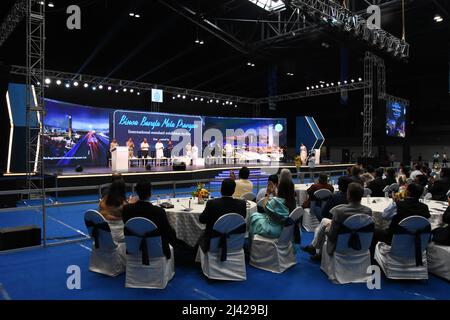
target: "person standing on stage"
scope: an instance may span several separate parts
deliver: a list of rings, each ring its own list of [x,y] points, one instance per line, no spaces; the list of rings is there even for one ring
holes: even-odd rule
[[[447,154],[444,152],[442,156],[443,160],[442,158],[442,168],[446,168],[447,167],[448,159]]]
[[[197,146],[194,144],[192,147],[192,156],[194,166],[195,164],[195,163],[198,158],[198,154],[199,150]]]
[[[128,148],[128,155],[129,159],[133,158],[134,156],[134,143],[131,137],[130,137],[127,142],[126,144]]]
[[[109,168],[112,156],[112,151],[116,149],[117,146],[119,146],[116,139],[114,138],[113,138],[110,144],[109,153],[108,151],[107,160],[107,165]]]
[[[174,147],[172,142],[170,137],[168,143],[166,150],[166,158],[172,158],[172,151]]]
[[[301,142],[300,152],[300,156],[302,164],[303,165],[305,165],[307,161],[308,155],[306,146],[302,143]]]
[[[189,165],[190,165],[192,157],[192,147],[191,143],[187,143],[186,148],[185,146],[186,154],[186,155],[189,159]]]
[[[158,139],[156,145],[155,143],[156,156],[157,162],[155,163],[159,166],[161,163],[160,164],[160,159],[164,157],[164,146],[161,142],[160,139]]]
[[[225,148],[226,160],[226,164],[231,164],[233,163],[233,159],[232,159],[234,155],[234,147],[233,147],[230,142],[226,143]]]
[[[147,141],[147,138],[144,138],[143,143],[142,141],[140,148],[141,146],[141,157],[146,159],[148,157],[149,151],[149,145]],[[147,161],[145,159],[144,161],[144,165],[146,165]]]

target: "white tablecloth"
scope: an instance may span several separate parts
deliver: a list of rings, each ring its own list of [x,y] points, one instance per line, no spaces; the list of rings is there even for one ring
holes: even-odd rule
[[[373,212],[373,216],[375,220],[375,224],[377,229],[387,229],[391,221],[382,219],[382,214],[385,208],[387,208],[393,199],[381,197],[370,197],[368,198],[363,198],[361,204],[367,206],[371,208]],[[431,224],[432,229],[436,228],[442,224],[442,218],[443,214],[448,206],[448,202],[431,200],[424,203],[428,205],[430,211],[431,217],[429,220]]]
[[[171,209],[166,209],[168,220],[171,225],[175,230],[177,238],[187,243],[189,246],[194,247],[197,243],[205,228],[205,225],[199,222],[199,216],[203,211],[205,207],[205,204],[198,204],[196,198],[191,200],[191,205],[192,211],[185,211],[185,208],[189,208],[189,198],[178,198],[170,200],[175,207]],[[247,200],[247,216],[246,220],[248,225],[249,218],[251,214],[257,212],[257,207],[256,203]],[[165,202],[168,200],[161,200],[161,202]]]

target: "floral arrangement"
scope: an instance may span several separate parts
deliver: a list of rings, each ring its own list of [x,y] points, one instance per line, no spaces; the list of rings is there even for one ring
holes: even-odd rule
[[[199,184],[198,183],[197,188],[192,194],[193,197],[202,198],[204,199],[209,197],[210,196],[210,192],[206,189],[204,184]]]
[[[395,197],[400,200],[402,200],[406,198],[406,189],[400,189],[399,192],[395,193]]]

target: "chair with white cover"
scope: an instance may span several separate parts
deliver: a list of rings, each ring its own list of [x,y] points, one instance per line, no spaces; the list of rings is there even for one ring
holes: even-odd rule
[[[299,207],[294,209],[286,221],[280,236],[278,239],[267,238],[260,235],[254,235],[251,240],[250,257],[250,265],[260,269],[276,273],[281,273],[298,263],[297,261],[292,242],[293,238],[296,243],[300,244],[300,220],[304,213],[303,207]]]
[[[255,201],[256,199],[256,195],[254,193],[250,192],[244,194],[241,196],[241,200],[242,199],[250,201]]]
[[[322,251],[321,269],[326,273],[329,279],[335,283],[343,284],[350,283],[366,283],[370,276],[366,272],[371,263],[370,246],[372,241],[374,228],[374,221],[371,216],[364,214],[356,214],[347,218],[340,227],[335,250],[332,255],[328,254],[326,247],[328,239],[324,244]]]
[[[426,252],[430,237],[431,227],[430,223],[426,218],[419,216],[411,216],[402,220],[399,224],[398,229],[394,232],[391,244],[390,246],[382,242],[376,244],[374,257],[387,277],[390,279],[401,279],[424,280],[428,279],[427,257]]]
[[[306,231],[312,232],[319,226],[320,222],[318,218],[322,216],[322,211],[328,199],[332,194],[330,190],[326,189],[321,189],[314,192],[314,198],[318,200],[310,200],[310,209],[305,209],[305,214],[304,212],[302,224]]]
[[[163,289],[167,286],[167,284],[173,277],[175,273],[173,248],[161,236],[158,228],[153,222],[146,218],[139,217],[128,220],[125,226],[125,240],[127,252],[126,259],[126,276],[125,287],[130,288]]]
[[[90,271],[99,273],[110,276],[116,276],[124,272],[125,268],[125,249],[123,243],[116,243],[113,239],[111,231],[107,221],[104,218],[97,210],[89,210],[85,212],[84,218],[85,224],[90,235],[94,242],[92,248],[92,252],[90,257],[89,268]]]
[[[246,270],[244,248],[246,225],[244,218],[240,215],[235,213],[230,213],[222,216],[216,221],[213,227],[213,232],[209,243],[209,247],[205,253],[200,245],[197,255],[200,259],[203,274],[210,279],[221,280],[242,281],[246,280]]]
[[[364,188],[364,192],[363,196],[366,197],[368,197],[372,195],[372,190],[368,188]]]
[[[449,197],[450,199],[450,189],[449,189],[446,195],[448,199]]]
[[[450,246],[439,245],[431,241],[427,249],[427,253],[428,271],[433,274],[437,276],[445,279],[450,281]]]

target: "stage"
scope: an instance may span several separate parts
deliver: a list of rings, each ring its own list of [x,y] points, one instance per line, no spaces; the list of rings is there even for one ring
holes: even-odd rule
[[[284,168],[290,169],[293,173],[297,173],[297,168],[293,163],[259,164],[231,164],[195,166],[186,166],[186,170],[176,172],[172,166],[164,166],[152,167],[150,171],[142,167],[130,167],[128,171],[121,173],[127,183],[134,183],[143,178],[147,178],[154,182],[180,181],[206,179],[214,179],[223,172],[232,170],[237,171],[245,165],[253,172],[261,172],[267,175],[277,173]],[[46,176],[55,182],[59,187],[99,185],[110,182],[111,176],[114,172],[111,168],[105,167],[84,167],[83,172],[76,172],[74,168],[54,169],[46,168]],[[314,171],[318,173],[323,172],[344,171],[350,166],[355,165],[350,163],[344,164],[327,164],[317,165]],[[300,173],[309,173],[310,169],[305,165],[300,168]]]

